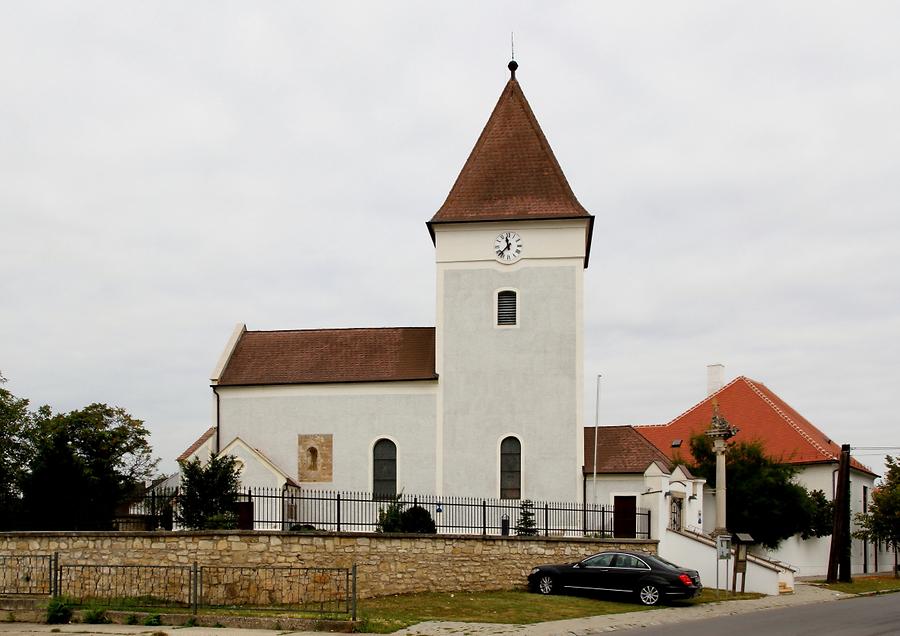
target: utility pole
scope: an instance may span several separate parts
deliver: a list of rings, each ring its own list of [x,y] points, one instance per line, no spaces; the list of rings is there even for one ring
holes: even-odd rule
[[[846,582],[851,582],[850,509],[850,444],[842,444],[837,481],[833,503],[834,511],[832,536],[827,575],[827,582],[832,583],[837,581]]]

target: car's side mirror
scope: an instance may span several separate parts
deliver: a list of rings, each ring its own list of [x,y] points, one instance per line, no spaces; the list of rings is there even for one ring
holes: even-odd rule
[[[579,562],[580,563],[575,563],[573,566],[573,568],[579,568],[583,567],[581,563]]]

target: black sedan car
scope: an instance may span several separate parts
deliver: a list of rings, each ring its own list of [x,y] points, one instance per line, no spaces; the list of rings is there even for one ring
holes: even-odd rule
[[[621,551],[607,551],[590,556],[576,563],[553,565],[542,565],[534,568],[528,576],[529,585],[532,591],[544,594],[562,593],[569,591],[596,592],[631,595],[644,605],[655,605],[664,600],[692,598],[703,589],[697,571],[679,567],[657,556],[644,553]]]

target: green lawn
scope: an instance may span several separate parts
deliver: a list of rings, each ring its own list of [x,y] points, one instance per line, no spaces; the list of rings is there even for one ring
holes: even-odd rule
[[[826,584],[824,580],[814,581],[810,583],[818,584],[825,588],[847,593],[855,594],[878,591],[900,591],[900,579],[889,576],[859,576],[853,578],[852,583],[843,583],[839,582],[831,584]]]
[[[360,631],[376,633],[389,633],[417,623],[430,620],[491,623],[524,624],[610,614],[651,610],[634,602],[620,602],[586,596],[545,596],[519,591],[468,593],[429,593],[400,595],[360,600],[358,613],[361,620]],[[723,591],[717,600],[714,590],[704,590],[698,598],[675,603],[676,606],[687,606],[719,600],[758,598],[760,594],[746,594],[726,597]]]

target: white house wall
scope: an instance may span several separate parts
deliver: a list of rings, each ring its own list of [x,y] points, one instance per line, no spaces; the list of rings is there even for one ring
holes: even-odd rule
[[[389,438],[397,445],[397,488],[411,494],[435,492],[434,448],[435,442],[436,382],[389,382],[374,383],[315,385],[295,385],[280,387],[217,387],[220,397],[219,413],[220,435],[223,445],[238,435],[249,445],[263,450],[270,460],[294,479],[298,479],[298,434],[329,433],[333,435],[333,481],[310,484],[309,488],[366,491],[372,490],[372,447],[378,439]]]
[[[797,571],[797,576],[819,576],[827,574],[831,537],[802,539],[797,535],[783,541],[776,550],[770,550],[758,545],[752,548],[752,552],[766,558],[788,564]],[[876,561],[880,570],[888,570],[892,565],[892,553],[886,550],[884,545],[876,556],[876,546],[857,539],[851,539],[851,569],[853,573],[874,572]],[[795,481],[809,490],[822,490],[829,501],[833,499],[837,462],[800,466]],[[851,523],[854,529],[853,516],[863,510],[863,486],[868,487],[868,495],[870,499],[874,484],[874,477],[852,469],[851,474]],[[711,531],[715,524],[715,493],[708,490],[705,507],[704,525],[705,531]],[[864,550],[868,555],[868,563],[864,557]]]
[[[613,505],[615,496],[636,496],[638,507],[647,507],[641,495],[646,490],[644,475],[612,476],[598,474],[595,494],[595,484],[592,475],[586,475],[585,494],[585,502],[592,504],[596,502],[599,505]]]
[[[696,538],[672,531],[666,531],[660,538],[658,551],[661,556],[681,566],[697,570],[705,588],[731,589],[731,572],[726,570],[726,560],[718,560],[715,546],[712,541]],[[746,578],[745,591],[774,595],[779,594],[779,575],[787,576],[792,583],[793,578],[789,572],[781,572],[774,567],[750,560],[748,560]],[[733,567],[734,560],[728,562],[729,571]],[[738,586],[741,584],[739,575]]]

